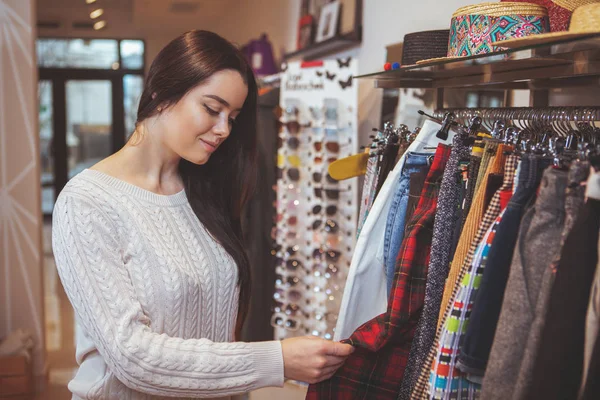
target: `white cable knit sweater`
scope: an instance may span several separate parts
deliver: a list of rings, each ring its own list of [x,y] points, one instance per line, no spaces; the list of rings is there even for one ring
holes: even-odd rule
[[[95,170],[85,170],[69,182],[58,198],[53,215],[53,247],[58,271],[66,292],[74,308],[77,322],[77,361],[80,366],[77,375],[68,385],[75,399],[103,399],[127,400],[168,398],[225,398],[262,387],[283,385],[283,363],[281,345],[276,341],[256,343],[233,342],[238,303],[237,268],[233,260],[209,234],[194,214],[184,192],[169,196],[158,195]]]

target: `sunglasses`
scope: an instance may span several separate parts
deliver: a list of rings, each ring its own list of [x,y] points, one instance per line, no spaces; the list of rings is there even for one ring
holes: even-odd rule
[[[293,246],[289,246],[286,250],[286,255],[291,256],[295,255],[299,250],[300,246],[299,245],[295,245]]]
[[[322,205],[315,205],[312,210],[312,213],[316,215],[316,214],[320,214],[325,208],[325,211],[326,215],[331,216],[335,215],[337,213],[338,209],[336,205],[330,205],[324,208]]]
[[[298,168],[289,168],[287,171],[288,178],[293,181],[296,182],[300,180],[300,172]]]
[[[284,127],[285,127],[288,133],[294,135],[298,134],[303,128],[306,128],[311,127],[311,123],[301,124],[296,120],[295,120],[284,122],[278,120],[277,123],[277,128],[279,132],[282,132]]]
[[[290,216],[286,221],[287,225],[294,226],[296,226],[298,221],[297,217],[295,216]],[[276,222],[278,223],[284,220],[284,215],[282,214],[277,214],[276,218]]]
[[[339,247],[341,239],[339,235],[334,235],[319,231],[315,231],[313,234],[313,243],[317,243],[327,247]]]
[[[329,233],[334,234],[335,234],[340,231],[339,230],[339,226],[336,221],[329,219],[325,222],[324,230]],[[312,229],[315,230],[319,229],[323,223],[323,221],[321,220],[314,220],[312,224]]]
[[[300,282],[301,284],[301,279],[297,276],[286,276],[278,274],[276,274],[276,280],[275,282],[277,286],[282,287],[292,287],[297,286]]]
[[[294,150],[296,150],[299,148],[300,144],[300,140],[296,137],[291,137],[287,139],[286,140],[287,145],[290,149]],[[278,149],[284,146],[283,145],[284,140],[282,137],[278,136]]]
[[[278,227],[273,227],[271,230],[271,238],[274,240],[280,239],[284,237],[288,239],[288,240],[292,240],[296,239],[297,235],[295,231],[290,231],[284,232],[283,230],[276,228]]]
[[[321,172],[314,172],[313,175],[313,181],[319,183],[322,181],[323,175]],[[327,182],[334,184],[338,183],[338,181],[331,177],[332,176],[328,173],[327,172],[326,177]]]
[[[341,252],[334,250],[315,249],[312,254],[314,259],[319,260],[325,259],[329,262],[333,262],[334,263],[338,261],[341,255]]]
[[[288,300],[294,303],[295,303],[299,302],[302,298],[302,293],[296,289],[292,289],[276,288],[275,292],[273,296],[274,299],[280,301]]]
[[[331,200],[338,200],[341,192],[346,191],[344,190],[336,189],[332,189],[314,188],[314,192],[315,196],[319,198],[323,198],[323,192],[325,192],[326,197]]]
[[[303,270],[303,266],[301,262],[295,259],[291,259],[285,260],[278,258],[277,260],[278,266],[285,266],[286,269],[293,272],[299,270],[297,269]]]
[[[325,142],[325,148],[330,152],[334,153],[338,153],[340,150],[341,145],[337,142],[329,141],[331,142]],[[322,151],[323,147],[323,142],[319,141],[320,142],[314,142],[313,145],[316,151],[318,152]]]
[[[314,163],[317,164],[323,163],[325,160],[324,158],[320,156],[316,156],[315,158],[314,156]],[[330,164],[338,160],[337,159],[336,157],[330,157],[326,159],[326,162]]]
[[[277,159],[277,166],[282,169],[285,165],[287,161],[291,166],[296,167],[300,167],[302,163],[302,162],[299,156],[295,155],[291,155],[287,156],[287,157],[281,154],[278,154]]]
[[[272,256],[276,256],[282,248],[282,246],[276,242],[274,242],[271,250],[271,254]]]
[[[271,325],[274,327],[283,328],[287,330],[294,331],[298,330],[299,326],[299,322],[295,320],[279,314],[274,314],[271,319]]]

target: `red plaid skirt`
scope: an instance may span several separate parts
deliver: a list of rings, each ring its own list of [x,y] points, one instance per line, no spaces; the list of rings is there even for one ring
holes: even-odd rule
[[[354,399],[377,400],[396,399],[399,392],[411,345],[424,302],[426,281],[438,195],[445,167],[451,151],[450,146],[439,144],[432,165],[425,182],[418,205],[410,221],[397,258],[393,287],[389,298],[387,312],[378,316],[359,327],[345,343],[352,344],[357,349],[331,379],[309,387],[307,399],[311,400]]]

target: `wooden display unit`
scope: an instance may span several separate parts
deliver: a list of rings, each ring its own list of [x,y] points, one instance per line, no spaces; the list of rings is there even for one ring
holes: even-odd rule
[[[378,72],[354,77],[373,79],[376,88],[390,89],[395,88],[436,89],[436,108],[443,108],[444,90],[449,88],[490,89],[508,91],[518,89],[531,91],[530,105],[534,107],[548,106],[548,90],[555,88],[562,88],[583,86],[592,87],[600,87],[600,34],[591,34],[577,39],[564,39],[549,43],[458,59],[449,59],[427,64],[403,67],[396,70]]]

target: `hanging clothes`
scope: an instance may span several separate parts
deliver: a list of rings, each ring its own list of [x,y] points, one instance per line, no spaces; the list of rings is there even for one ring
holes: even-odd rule
[[[512,193],[512,189],[517,158],[512,155],[507,158],[504,170],[502,186],[494,194],[483,221],[497,216],[486,232],[475,250],[469,270],[461,281],[451,312],[443,327],[430,375],[430,398],[435,399],[453,398],[458,399],[475,399],[479,397],[480,389],[480,384],[471,382],[466,375],[466,371],[459,370],[457,362],[461,343],[468,325],[472,305],[478,293],[481,276],[485,270],[489,252],[493,241],[496,230],[502,219],[503,208],[500,199],[503,193]]]
[[[398,255],[393,287],[387,311],[359,327],[346,342],[354,346],[356,350],[332,378],[309,388],[307,399],[325,399],[329,400],[361,398],[370,399],[395,400],[398,394],[416,326],[422,309],[425,293],[425,287],[437,201],[444,170],[450,154],[450,146],[439,144],[437,149],[421,195],[421,199],[410,223],[408,231]]]
[[[427,174],[429,169],[427,168],[414,173],[410,177],[409,194],[409,198],[407,204],[407,209],[406,213],[405,220],[404,230],[406,230],[408,223],[411,219],[414,214],[420,198],[420,194],[424,185]]]
[[[522,158],[517,171],[518,178],[514,190],[514,194],[507,206],[502,220],[497,229],[494,240],[494,245],[490,250],[486,270],[482,278],[482,287],[481,294],[476,301],[470,323],[476,327],[479,339],[474,350],[471,346],[464,348],[463,365],[467,366],[472,374],[483,376],[501,306],[509,268],[523,210],[534,195],[541,179],[542,172],[549,164],[548,160],[543,161],[536,158],[527,156]]]
[[[528,399],[576,399],[581,382],[585,336],[585,321],[592,283],[598,261],[598,236],[600,225],[600,199],[589,197],[581,211],[565,243],[556,273],[555,282],[551,293],[547,320],[540,341],[541,349],[553,349],[540,353],[534,365],[532,383],[528,392]],[[594,173],[588,178],[586,196],[595,193],[590,188],[598,184],[599,177]]]
[[[586,317],[584,353],[584,365],[582,377],[582,384],[580,392],[580,399],[589,398],[595,391],[596,395],[594,398],[600,398],[600,385],[594,383],[600,375],[600,354],[596,353],[599,345],[600,323],[600,268],[597,264]]]
[[[528,334],[526,343],[523,347],[523,354],[513,395],[515,399],[526,400],[535,361],[539,354],[539,339],[543,332],[548,302],[554,280],[554,270],[560,261],[560,253],[566,238],[572,227],[574,220],[581,209],[584,199],[584,187],[582,183],[586,180],[589,170],[587,163],[574,163],[569,170],[566,185],[566,189],[552,198],[547,198],[547,206],[537,207],[545,187],[543,181],[539,190],[538,201],[536,205],[536,213],[523,251],[520,245],[516,250],[522,253],[532,253],[531,247],[535,240],[535,228],[537,224],[538,235],[546,229],[545,235],[552,235],[552,227],[560,219],[564,218],[563,229],[559,236],[559,243],[547,253],[553,253],[553,257],[550,263],[538,267],[542,269],[542,277],[533,277],[533,279],[539,279],[539,283],[527,284],[531,302],[535,309],[531,309],[525,318],[534,317],[527,329]],[[527,282],[531,281],[535,266],[545,257],[543,253],[548,244],[540,246],[538,251],[528,257],[521,257],[527,273]],[[537,284],[539,289],[535,299],[530,295],[535,290]],[[563,210],[557,209],[555,213],[551,212],[553,208],[559,208],[562,203],[564,206]],[[513,263],[510,273],[518,264]],[[537,212],[538,208],[542,210],[542,216]],[[543,224],[545,214],[547,222]]]
[[[422,315],[417,327],[400,392],[399,399],[409,399],[425,355],[432,344],[435,334],[436,325],[432,323],[438,316],[448,269],[453,242],[452,236],[448,234],[452,227],[461,223],[458,219],[460,203],[460,189],[457,183],[457,179],[460,174],[459,165],[461,161],[469,156],[469,148],[465,143],[465,138],[458,134],[454,139],[451,154],[443,176],[435,219],[431,252],[425,291],[425,300]]]
[[[357,240],[343,294],[334,337],[336,341],[350,337],[359,326],[387,311],[388,302],[385,266],[383,261],[385,228],[387,219],[391,206],[392,195],[396,189],[406,156],[405,154],[396,165],[384,183],[379,194],[375,200],[359,236]],[[441,126],[434,122],[426,121],[417,137],[409,147],[408,151],[415,152],[425,152],[425,147],[434,147],[442,141],[435,136]]]
[[[457,368],[457,356],[464,329],[468,324],[468,319],[473,300],[479,288],[477,283],[485,267],[485,262],[491,246],[496,229],[501,220],[502,212],[486,233],[474,254],[471,269],[465,276],[457,293],[452,312],[442,329],[440,337],[436,356],[430,374],[430,399],[454,399],[473,400],[479,398],[481,388],[480,384],[469,381],[464,373]]]
[[[391,144],[386,145],[383,151],[383,153],[380,159],[378,175],[376,187],[374,194],[375,198],[377,196],[381,188],[387,177],[391,171],[394,167],[398,156],[399,150],[399,144]]]
[[[600,332],[600,254],[599,256],[592,288],[586,318],[584,353],[584,363],[579,400],[591,400],[600,398],[600,381],[597,376],[600,376],[600,340],[599,336]],[[599,177],[597,173],[592,184],[588,184],[589,196],[597,199],[600,198],[600,182],[598,182]],[[597,248],[600,253],[600,241]]]
[[[485,146],[481,167],[486,167],[482,175],[480,168],[478,181],[482,181],[479,187],[483,186],[483,190],[476,189],[476,195],[474,199],[456,250],[452,262],[450,269],[447,283],[444,290],[442,301],[442,305],[447,305],[459,278],[459,274],[462,266],[469,252],[470,246],[479,232],[478,242],[486,230],[480,227],[485,211],[484,206],[485,189],[490,175],[494,173],[499,173],[504,166],[505,157],[503,152],[498,152],[498,142],[487,142]],[[438,320],[438,327],[440,326],[444,312],[442,307]],[[499,159],[495,159],[497,155],[501,155]],[[493,223],[493,218],[489,223]]]
[[[406,155],[405,163],[398,182],[392,201],[389,213],[387,218],[384,239],[384,263],[386,271],[387,295],[391,292],[396,262],[396,258],[401,246],[404,235],[406,210],[408,205],[410,178],[415,173],[424,170],[428,170],[432,153],[426,153],[408,152]]]
[[[502,376],[503,394],[498,394],[499,390],[494,390],[494,398],[515,399],[513,391],[519,379],[528,379],[518,374],[527,340],[526,334],[530,330],[544,270],[549,266],[559,250],[560,238],[564,222],[564,205],[567,182],[567,172],[551,168],[545,170],[540,186],[539,194],[533,207],[529,208],[521,220],[519,233],[508,280],[490,358],[493,370],[501,371]]]
[[[463,210],[463,217],[461,225],[461,231],[462,231],[471,207],[472,202],[475,192],[475,187],[477,182],[477,178],[481,165],[483,152],[483,148],[479,147],[473,147],[469,161],[468,179],[467,190],[464,202],[462,206]]]
[[[476,249],[485,234],[500,212],[500,206],[499,199],[492,204],[484,214],[483,203],[489,175],[496,173],[502,173],[505,165],[506,156],[505,152],[511,148],[503,144],[499,145],[495,142],[486,142],[486,153],[494,155],[490,159],[486,173],[481,177],[484,181],[475,197],[449,271],[449,275],[445,285],[435,339],[426,356],[413,391],[412,398],[424,399],[428,398],[430,370],[437,352],[438,345],[443,325],[452,311],[454,300],[460,286],[459,285],[470,266]],[[469,247],[466,242],[472,243]]]
[[[486,363],[479,361],[483,358],[487,360],[487,356],[482,357],[481,354],[489,354],[489,344],[484,343],[487,339],[483,334],[490,323],[490,309],[487,300],[491,299],[487,292],[499,279],[494,275],[492,270],[488,268],[484,273],[481,285],[481,294],[474,304],[470,322],[461,351],[458,362],[465,367],[462,368],[482,376]],[[514,393],[515,398],[521,398],[522,388],[527,380],[523,378],[529,375],[533,367],[533,363],[539,351],[538,343],[544,324],[549,295],[554,279],[553,270],[561,259],[558,251],[552,262],[545,267],[534,312],[534,319],[528,332],[527,343],[524,347],[524,353],[519,374],[519,381]],[[562,249],[565,239],[570,231],[576,216],[583,204],[584,188],[581,183],[586,180],[589,168],[586,163],[577,162],[572,165],[569,171],[564,203],[564,224],[558,249]],[[553,198],[547,200],[554,202]],[[481,351],[482,343],[485,345]]]
[[[368,160],[366,170],[365,179],[363,185],[358,221],[357,235],[359,235],[366,220],[370,209],[371,209],[373,197],[372,198],[372,193],[376,184],[377,174],[377,157],[373,154],[371,154]]]

